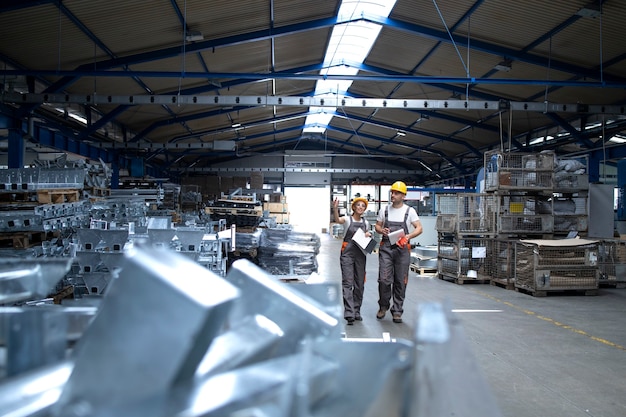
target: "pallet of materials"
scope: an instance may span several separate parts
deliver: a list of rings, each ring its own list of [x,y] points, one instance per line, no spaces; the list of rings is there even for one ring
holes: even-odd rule
[[[586,295],[597,295],[599,283],[598,248],[598,241],[574,238],[575,239],[541,240],[520,240],[515,243],[515,289],[536,296],[545,296],[550,292],[580,292]]]

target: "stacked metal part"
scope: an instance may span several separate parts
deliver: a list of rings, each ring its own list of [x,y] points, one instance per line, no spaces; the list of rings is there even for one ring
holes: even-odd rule
[[[89,223],[89,203],[81,200],[81,193],[84,185],[85,169],[64,169],[24,168],[0,170],[0,233],[5,247],[17,247],[22,249],[28,247],[33,243],[39,243],[45,239],[45,233],[52,231],[64,231],[74,227],[79,227]]]
[[[289,275],[306,276],[317,271],[317,262],[316,257],[319,252],[321,244],[320,238],[316,233],[298,232],[290,228],[280,228],[264,229],[262,234],[258,251],[258,262],[260,266],[271,274],[276,275]]]
[[[0,385],[0,414],[16,416],[103,416],[124,415],[162,417],[239,416],[350,416],[424,417],[449,415],[494,417],[500,414],[490,390],[475,363],[459,322],[447,306],[432,302],[418,306],[412,340],[354,342],[342,338],[341,291],[338,284],[289,285],[279,282],[248,261],[236,261],[224,280],[178,253],[170,251],[134,249],[126,253],[119,278],[113,281],[95,316],[78,341],[69,358],[13,377]]]

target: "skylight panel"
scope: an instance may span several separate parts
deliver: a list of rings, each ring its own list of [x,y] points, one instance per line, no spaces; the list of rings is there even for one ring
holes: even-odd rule
[[[363,21],[358,21],[351,23],[336,25],[333,29],[324,60],[324,68],[319,72],[323,75],[356,75],[361,65],[365,60],[378,36],[383,26]],[[356,0],[357,1],[344,0],[339,9],[338,16],[344,18],[355,18],[365,15],[374,15],[388,17],[397,0],[366,1]],[[308,110],[312,113],[306,117],[304,133],[324,133],[336,110],[336,107],[313,107]],[[332,97],[337,98],[346,94],[352,83],[350,80],[321,80],[316,83],[314,95],[318,97]]]

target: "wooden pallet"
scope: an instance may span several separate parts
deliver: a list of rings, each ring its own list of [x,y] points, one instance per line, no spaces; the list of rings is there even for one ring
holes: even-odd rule
[[[507,289],[508,290],[514,290],[515,288],[514,282],[512,280],[502,279],[497,279],[493,278],[489,281],[491,285],[496,286]]]
[[[84,192],[90,197],[103,197],[110,196],[111,194],[111,189],[107,188],[93,187],[85,187]]]
[[[0,248],[4,248],[25,249],[35,246],[39,245],[46,240],[46,232],[20,232],[18,233],[0,233]]]
[[[602,288],[611,288],[622,289],[626,288],[626,281],[622,281],[612,280],[608,279],[610,280],[600,280],[598,285]]]
[[[598,289],[571,289],[545,290],[534,290],[520,287],[516,287],[514,291],[526,294],[536,297],[545,297],[550,294],[555,295],[577,295],[592,296],[596,296],[600,293]]]
[[[418,265],[414,264],[410,264],[410,271],[417,273],[419,275],[426,275],[433,276],[437,274],[438,270],[433,268],[419,267]]]
[[[37,190],[37,201],[41,204],[57,204],[71,202],[78,202],[80,198],[79,190],[75,189],[52,189],[48,190]]]

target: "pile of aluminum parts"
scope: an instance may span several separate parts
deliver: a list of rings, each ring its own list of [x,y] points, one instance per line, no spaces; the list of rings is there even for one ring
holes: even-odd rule
[[[78,242],[74,260],[78,263],[80,269],[74,278],[77,281],[82,281],[89,294],[96,294],[100,295],[104,293],[110,281],[116,277],[121,267],[124,252],[128,239],[129,233],[128,229],[109,229],[105,230],[97,229],[78,229],[76,232]]]
[[[0,384],[0,414],[15,416],[109,416],[124,415],[161,417],[239,416],[309,417],[362,416],[410,417],[471,416],[497,417],[501,415],[488,386],[473,359],[460,324],[449,308],[437,303],[419,305],[412,339],[389,342],[344,339],[339,283],[295,286],[278,282],[247,260],[237,260],[225,278],[221,278],[176,252],[136,248],[126,253],[124,267],[103,298],[97,312],[67,359],[10,378]]]
[[[175,250],[197,263],[220,276],[226,275],[227,253],[224,247],[227,239],[220,238],[218,233],[211,233],[204,227],[179,227],[175,229]]]
[[[3,205],[0,214],[0,232],[6,233],[39,231],[41,232],[70,230],[71,228],[82,227],[89,224],[90,209],[90,205],[88,201],[78,201],[76,202],[54,204],[21,204],[17,206],[9,205]]]
[[[222,195],[222,197],[213,202],[209,203],[205,209],[205,213],[210,216],[211,220],[223,220],[228,224],[234,224],[240,230],[252,231],[258,226],[263,215],[262,202],[257,200],[255,194],[247,195],[242,195],[242,189],[239,188],[227,195]]]
[[[305,276],[309,275],[313,272],[317,272],[317,261],[316,257],[319,252],[321,245],[320,237],[316,233],[297,232],[290,228],[274,228],[272,229],[262,229],[262,233],[258,250],[258,261],[260,266],[267,271],[274,275],[288,275]]]
[[[5,192],[9,191],[16,192],[22,192],[53,189],[82,189],[84,186],[85,175],[86,173],[84,169],[24,168],[8,169],[0,170],[0,191]]]
[[[412,247],[411,252],[411,264],[415,265],[418,268],[423,269],[436,270],[438,267],[438,263],[437,259],[438,255],[438,245],[428,245],[426,246],[418,246]]]
[[[147,219],[147,210],[145,202],[141,200],[108,197],[92,203],[91,212],[92,219],[101,221],[115,225],[117,224],[122,225],[132,223],[138,226],[145,226]]]

